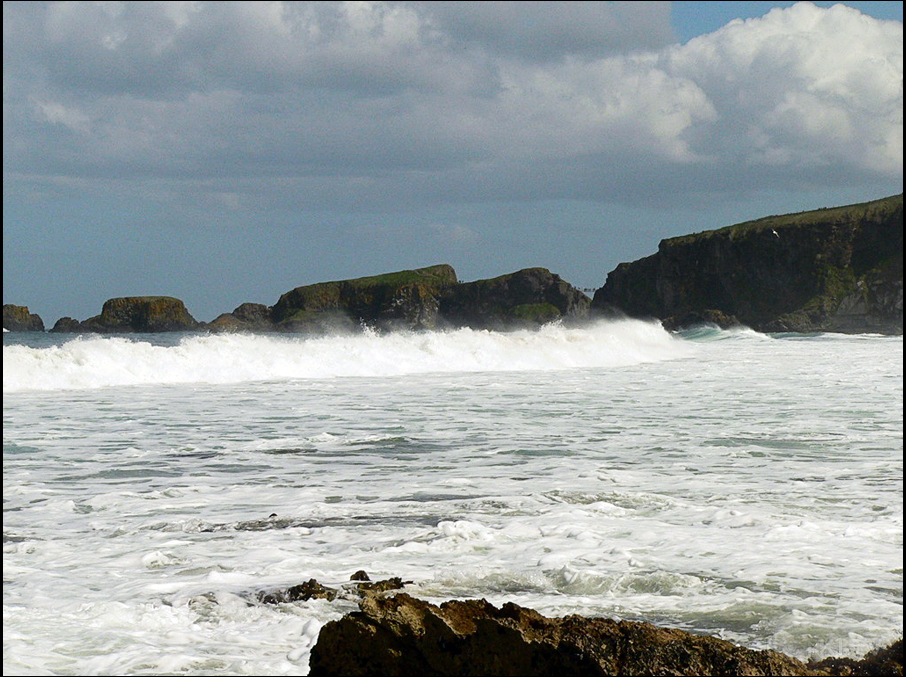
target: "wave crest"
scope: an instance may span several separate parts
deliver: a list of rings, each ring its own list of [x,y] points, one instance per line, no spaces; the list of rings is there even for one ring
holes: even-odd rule
[[[523,371],[624,366],[689,356],[694,351],[689,342],[670,335],[658,323],[633,320],[602,321],[580,328],[550,324],[539,329],[504,333],[467,329],[439,332],[377,334],[370,331],[359,335],[307,338],[286,335],[210,334],[185,336],[176,346],[163,346],[125,337],[79,337],[57,346],[36,348],[20,345],[3,346],[3,392],[91,388],[131,385],[191,383],[234,383],[247,381],[389,376],[436,372]]]

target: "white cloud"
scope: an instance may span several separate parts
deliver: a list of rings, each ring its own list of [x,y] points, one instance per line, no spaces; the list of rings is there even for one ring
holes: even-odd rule
[[[257,190],[292,203],[301,199],[340,203],[431,199],[550,198],[625,199],[642,178],[677,196],[717,177],[727,185],[782,184],[793,171],[817,185],[841,175],[902,176],[902,23],[876,21],[842,5],[823,10],[805,2],[746,21],[738,21],[682,45],[668,45],[666,3],[529,3],[515,25],[512,3],[349,2],[345,3],[96,3],[19,4],[10,10],[18,30],[4,40],[4,98],[7,165],[19,172],[191,180],[227,196]],[[64,137],[48,131],[47,121],[80,133]]]
[[[675,77],[694,79],[714,105],[718,117],[711,132],[697,144],[727,163],[737,159],[745,163],[799,166],[805,168],[841,164],[873,172],[902,173],[902,23],[877,21],[841,4],[824,10],[804,1],[784,10],[774,9],[762,18],[733,22],[719,30],[668,50],[664,55],[665,68]]]

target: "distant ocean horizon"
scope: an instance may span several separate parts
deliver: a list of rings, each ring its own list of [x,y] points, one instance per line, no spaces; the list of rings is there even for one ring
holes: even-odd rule
[[[627,319],[504,333],[472,330],[309,337],[287,334],[164,334],[86,335],[4,332],[4,674],[307,674],[309,655],[323,624],[357,608],[353,598],[265,605],[258,596],[312,579],[339,588],[360,568],[376,579],[400,576],[410,594],[432,602],[482,597],[497,605],[511,601],[551,616],[571,614],[638,620],[710,634],[756,649],[772,648],[802,659],[861,655],[902,636],[903,336],[762,333],[706,327],[669,334],[658,323]]]

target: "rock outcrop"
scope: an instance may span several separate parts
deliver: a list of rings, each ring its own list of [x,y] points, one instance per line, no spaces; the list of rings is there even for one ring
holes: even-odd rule
[[[402,589],[410,581],[404,582],[401,578],[397,577],[373,582],[364,570],[359,570],[350,576],[350,583],[346,584],[339,588],[332,588],[323,585],[313,578],[301,584],[277,590],[259,591],[256,596],[257,601],[266,604],[277,604],[314,599],[324,599],[332,601],[338,598],[345,599],[356,599],[369,596],[378,596],[390,591]]]
[[[355,279],[320,283],[296,288],[282,295],[271,311],[271,320],[278,330],[311,333],[345,332],[358,330],[363,324],[382,330],[397,329],[431,329],[435,327],[440,295],[448,288],[457,283],[456,274],[451,266],[442,264],[429,267]]]
[[[65,316],[58,319],[50,331],[56,333],[77,333],[81,331],[80,327],[81,323],[77,320],[69,316]]]
[[[656,317],[673,328],[684,325],[684,316],[718,313],[760,331],[826,331],[855,333],[870,332],[901,334],[903,329],[903,194],[867,203],[766,218],[712,231],[663,240],[656,254],[631,263],[622,263],[608,275],[605,285],[594,294],[593,313],[622,313],[636,317]]]
[[[439,313],[446,326],[496,330],[536,326],[557,320],[578,320],[587,317],[590,300],[585,294],[545,268],[529,268],[499,277],[458,284],[447,289],[440,301]]]
[[[61,318],[51,331],[60,332],[120,333],[140,332],[144,333],[176,331],[190,331],[198,328],[199,324],[188,312],[181,300],[172,297],[160,296],[143,296],[139,297],[125,297],[109,299],[104,303],[101,314],[75,324],[71,318]]]
[[[367,595],[359,602],[360,610],[324,625],[309,660],[311,677],[370,675],[716,675],[902,675],[902,641],[861,661],[831,659],[807,664],[775,651],[747,649],[717,638],[635,622],[573,616],[549,619],[534,611],[508,602],[499,609],[484,600],[452,601],[436,606],[400,592],[392,597]]]
[[[263,304],[253,303],[243,303],[230,313],[223,313],[204,327],[211,331],[238,331],[261,332],[274,331],[275,328],[271,320],[271,308]]]
[[[38,314],[30,313],[28,306],[20,306],[9,304],[4,304],[2,311],[3,328],[11,332],[30,331],[34,331],[43,332],[45,329],[43,321]]]

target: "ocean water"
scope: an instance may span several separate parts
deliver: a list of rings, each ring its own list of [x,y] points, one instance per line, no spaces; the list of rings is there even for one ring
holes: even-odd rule
[[[552,616],[574,613],[651,622],[719,636],[753,648],[773,648],[803,659],[832,655],[860,656],[903,635],[903,337],[765,334],[704,329],[671,335],[653,323],[625,320],[572,329],[559,326],[504,334],[469,330],[311,339],[287,336],[173,334],[96,337],[4,333],[3,356],[3,544],[4,674],[307,674],[310,651],[323,624],[357,608],[353,596],[273,605],[258,602],[258,592],[283,589],[311,579],[339,589],[360,568],[376,579],[401,576],[409,593],[431,601],[483,597],[498,605],[510,600]]]

